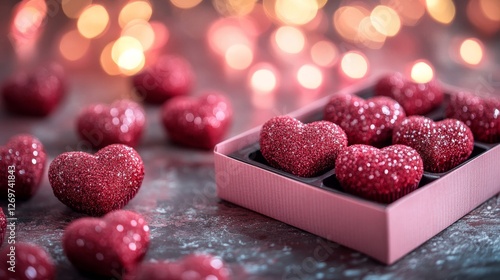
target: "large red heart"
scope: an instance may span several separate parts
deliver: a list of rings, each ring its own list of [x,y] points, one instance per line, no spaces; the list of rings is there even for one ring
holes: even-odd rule
[[[0,252],[0,279],[31,280],[50,280],[55,279],[55,269],[53,260],[47,252],[42,248],[36,245],[28,243],[16,242],[17,243],[4,247]],[[15,250],[11,250],[14,246]]]
[[[399,144],[406,145],[411,147],[418,151],[423,160],[425,171],[437,173],[447,171],[458,165],[467,159],[471,154],[474,147],[474,140],[472,132],[465,124],[458,120],[454,119],[447,119],[437,122],[422,116],[413,116],[405,119],[393,132],[393,144]]]
[[[397,124],[399,124],[406,115],[401,105],[389,97],[376,97],[364,100],[357,96],[346,94],[339,94],[332,97],[325,108],[324,115],[324,119],[335,123],[341,127],[347,135],[349,144],[366,144],[380,147],[390,143],[392,135],[392,131]]]
[[[428,113],[435,109],[443,102],[444,94],[438,82],[434,80],[426,83],[417,83],[407,79],[400,73],[395,73],[382,77],[375,86],[375,94],[377,95],[390,97],[396,100],[404,108],[406,115],[423,115]]]
[[[109,213],[100,219],[96,218],[82,218],[72,222],[65,230],[63,237],[63,246],[65,253],[72,264],[80,271],[100,275],[121,279],[122,274],[126,273],[133,270],[139,261],[143,258],[147,251],[150,239],[149,228],[144,218],[140,215],[131,211],[120,210]]]
[[[384,203],[390,203],[407,194],[415,190],[418,186],[423,174],[423,162],[417,151],[410,147],[402,145],[394,145],[386,147],[380,150],[374,147],[366,145],[352,145],[341,151],[337,158],[335,172],[338,180],[345,191],[363,198]]]
[[[109,105],[101,104],[91,105],[83,109],[80,113],[77,119],[77,131],[81,138],[87,141],[95,148],[102,148],[111,144],[122,144],[134,147],[137,145],[143,132],[146,120],[144,111],[140,105],[130,100],[120,100]]]
[[[161,104],[172,97],[187,94],[192,88],[194,81],[194,74],[188,61],[179,56],[169,55],[158,58],[154,64],[145,68],[145,69],[133,77],[133,84],[140,98],[142,98],[147,102],[157,104]]]
[[[260,135],[260,148],[263,156],[271,166],[301,177],[311,177],[329,169],[333,169],[337,155],[341,150],[347,146],[347,136],[341,128],[333,123],[325,121],[319,121],[307,124],[288,116],[279,116],[271,119],[263,125]]]
[[[128,203],[136,194],[141,186],[144,175],[144,168],[142,159],[133,148],[119,144],[115,144],[103,148],[93,155],[82,152],[68,152],[60,155],[54,159],[49,168],[49,181],[53,189],[54,195],[63,203],[76,211],[95,216],[99,216],[122,207]]]
[[[46,154],[42,143],[36,138],[27,134],[23,134],[12,137],[5,146],[0,147],[0,187],[1,197],[20,199],[27,199],[33,196],[39,188],[44,172],[46,161]]]
[[[166,102],[162,107],[161,116],[163,124],[172,142],[187,147],[203,149],[212,149],[217,143],[221,141],[227,132],[232,121],[232,106],[228,99],[222,95],[214,92],[209,92],[196,99],[189,97],[176,97]]]
[[[446,110],[447,117],[457,119],[469,126],[476,140],[481,142],[492,143],[500,142],[500,98],[496,97],[482,97],[466,92],[459,92],[456,94],[451,95],[450,101]]]
[[[61,101],[65,93],[65,86],[62,67],[55,65],[38,69],[33,73],[21,72],[14,75],[5,82],[1,90],[4,101],[5,108],[10,111],[17,114],[31,116],[45,116],[51,113]]]

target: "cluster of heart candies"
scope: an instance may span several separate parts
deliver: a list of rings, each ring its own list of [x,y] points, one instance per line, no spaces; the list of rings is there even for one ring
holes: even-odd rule
[[[260,134],[260,150],[268,165],[300,177],[313,177],[333,169],[342,188],[347,192],[363,198],[383,203],[390,203],[417,189],[424,172],[437,173],[447,172],[465,161],[471,156],[474,146],[474,141],[492,143],[500,142],[500,98],[481,96],[463,91],[452,94],[445,103],[445,96],[439,83],[435,80],[419,84],[408,80],[399,73],[395,73],[382,77],[373,89],[375,96],[366,100],[354,95],[346,94],[333,95],[324,109],[324,120],[305,124],[289,116],[274,117],[265,123]],[[439,109],[441,105],[444,109],[447,119],[437,121],[423,116]]]
[[[120,100],[110,105],[98,104],[83,108],[78,115],[76,125],[79,136],[99,150],[94,155],[83,152],[66,152],[56,157],[49,166],[49,181],[55,196],[66,205],[75,211],[92,216],[105,216],[101,218],[83,218],[73,221],[65,230],[63,237],[63,248],[68,258],[75,267],[84,272],[124,279],[227,279],[230,273],[220,258],[208,255],[191,255],[177,262],[161,262],[140,264],[149,246],[149,229],[143,216],[133,212],[120,210],[135,196],[142,184],[144,176],[144,163],[134,148],[139,142],[146,120],[142,105],[130,100]],[[210,149],[223,138],[229,127],[232,119],[231,103],[218,92],[207,92],[197,99],[186,96],[192,86],[194,76],[188,63],[181,57],[168,55],[161,58],[133,78],[133,85],[144,102],[162,104],[161,119],[171,141],[182,146],[200,149]],[[62,68],[53,64],[32,74],[21,73],[5,81],[1,91],[5,107],[14,113],[35,116],[46,116],[54,110],[65,96],[65,85]],[[21,134],[11,138],[6,145],[0,147],[0,192],[6,197],[10,188],[14,189],[16,198],[26,200],[33,196],[39,188],[47,161],[47,157],[43,144],[30,134]],[[8,271],[9,245],[0,252],[0,280],[9,277],[19,279],[54,279],[54,267],[49,255],[40,246],[24,243],[16,243],[16,272]],[[6,229],[6,217],[0,208],[0,244],[2,244]],[[9,183],[9,171],[15,172],[15,183]]]

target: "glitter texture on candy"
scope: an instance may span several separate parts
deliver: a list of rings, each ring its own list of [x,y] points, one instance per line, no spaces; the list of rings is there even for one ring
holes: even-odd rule
[[[2,246],[6,231],[7,227],[7,222],[6,217],[4,213],[2,208],[0,206],[0,247]]]
[[[102,148],[111,144],[123,144],[134,148],[138,143],[143,132],[146,121],[144,110],[139,104],[129,100],[120,100],[109,105],[101,104],[91,105],[83,109],[80,113],[77,119],[77,130],[81,138],[87,141],[95,148]]]
[[[27,199],[33,196],[38,190],[43,177],[46,163],[46,153],[42,144],[37,138],[27,134],[23,134],[12,137],[6,145],[0,148],[0,191],[2,197],[7,197],[9,185],[8,184],[9,166],[13,166],[16,168],[13,171],[15,178],[14,183],[15,197],[21,199]]]
[[[350,146],[342,150],[337,158],[335,171],[337,178],[346,192],[368,199],[384,203],[389,203],[415,190],[418,186],[423,174],[423,163],[421,158],[417,151],[410,147],[402,145],[393,145],[382,149],[378,149],[371,146],[358,144]]]
[[[100,219],[96,218],[83,218],[73,221],[66,229],[63,236],[63,245],[64,251],[70,261],[78,270],[100,275],[112,277],[117,277],[126,272],[131,271],[144,256],[149,246],[150,238],[150,229],[143,216],[134,212],[123,210],[119,210],[109,213]]]
[[[157,104],[161,104],[170,98],[181,95],[186,95],[192,88],[194,81],[194,74],[188,61],[186,61],[182,56],[169,55],[158,58],[154,64],[145,68],[145,69],[133,77],[133,85],[137,91],[137,94],[147,102]]]
[[[45,250],[37,245],[28,243],[16,242],[15,247],[15,267],[14,271],[8,270],[11,267],[9,263],[10,257],[9,255],[11,246],[5,246],[0,252],[0,279],[31,280],[40,280],[55,279],[55,269],[53,260]]]
[[[135,196],[141,186],[144,175],[144,168],[142,160],[138,153],[133,148],[120,144],[114,144],[101,149],[94,155],[82,152],[70,152],[64,153],[55,158],[49,169],[49,180],[55,196],[66,205],[76,211],[90,215],[98,216],[123,207]]]
[[[211,149],[222,140],[232,123],[233,113],[231,104],[227,98],[220,94],[215,92],[209,92],[198,98],[186,97],[176,97],[166,102],[161,109],[161,116],[163,125],[168,134],[169,139],[173,142],[179,145],[193,148],[206,149]]]
[[[271,166],[301,177],[311,177],[317,175],[323,171],[333,168],[339,151],[347,146],[347,136],[341,128],[333,123],[325,121],[321,121],[305,124],[289,116],[279,116],[271,119],[263,125],[260,135],[260,147],[263,156]]]
[[[324,119],[337,124],[344,130],[348,138],[349,145],[356,144],[365,144],[380,147],[390,143],[393,129],[406,116],[404,111],[400,104],[388,97],[376,97],[365,100],[359,97],[348,94],[339,94],[333,96],[325,107],[324,115]]]
[[[380,79],[376,85],[374,91],[376,95],[390,97],[397,101],[404,109],[407,115],[423,115],[428,113],[439,106],[443,102],[444,94],[438,82],[434,80],[427,83],[416,83],[407,79],[400,73],[393,73]]]
[[[446,119],[442,121],[436,122],[428,118],[419,116],[412,116],[404,120],[399,126],[395,128],[393,135],[393,143],[406,145],[411,147],[418,151],[422,158],[424,163],[424,170],[430,172],[438,173],[447,171],[458,165],[467,159],[472,153],[474,146],[474,138],[471,131],[465,124],[458,120],[452,119]]]
[[[482,97],[466,92],[459,92],[459,93],[451,95],[450,101],[446,110],[446,116],[450,118],[454,118],[463,122],[470,127],[476,141],[479,141],[489,143],[495,143],[500,142],[500,99],[493,97]]]

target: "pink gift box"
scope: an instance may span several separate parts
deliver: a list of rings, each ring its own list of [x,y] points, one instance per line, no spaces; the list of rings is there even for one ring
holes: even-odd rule
[[[258,154],[260,126],[223,142],[215,147],[215,166],[218,197],[255,211],[366,254],[386,264],[392,264],[493,196],[500,192],[500,170],[497,162],[500,157],[500,145],[489,145],[476,143],[473,154],[469,160],[449,172],[438,174],[425,173],[419,189],[390,204],[382,204],[365,200],[343,192],[338,186],[333,170],[315,178],[300,178],[268,166]],[[304,123],[321,119],[323,108],[331,97],[328,96],[290,114]],[[369,93],[373,82],[362,84],[339,91],[363,95]],[[452,94],[456,89],[446,85],[445,92]]]

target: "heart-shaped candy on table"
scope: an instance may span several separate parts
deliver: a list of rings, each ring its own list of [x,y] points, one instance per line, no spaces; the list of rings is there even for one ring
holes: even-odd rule
[[[347,192],[366,199],[376,201],[383,203],[390,203],[415,190],[418,186],[423,174],[423,162],[417,151],[410,147],[403,145],[394,145],[379,149],[366,145],[359,144],[350,146],[341,151],[337,158],[335,171],[336,176],[344,190]]]
[[[0,146],[0,187],[1,197],[10,198],[9,193],[12,193],[16,199],[27,199],[33,196],[39,188],[44,172],[46,161],[46,154],[42,143],[36,138],[27,134],[23,134],[12,137],[5,146]]]
[[[142,98],[147,102],[157,104],[161,104],[173,96],[186,95],[192,88],[194,81],[194,74],[188,61],[179,56],[171,55],[166,55],[157,59],[153,65],[148,66],[142,71],[133,77],[133,84],[140,98]]]
[[[0,208],[0,247],[2,246],[6,231],[7,227],[7,222],[6,217],[1,207]]]
[[[455,118],[465,123],[471,130],[474,136],[475,140],[488,143],[495,143],[500,142],[500,98],[491,96],[489,97],[482,97],[466,92],[459,92],[455,94],[452,94],[446,110],[446,116],[449,118]]]
[[[3,84],[1,92],[4,102],[4,106],[7,110],[20,115],[35,116],[47,116],[53,111],[61,101],[65,94],[65,85],[63,73],[63,69],[59,66],[54,64],[48,67],[40,68],[33,73],[21,72],[13,75]]]
[[[55,279],[55,269],[53,260],[47,252],[42,248],[34,244],[15,242],[17,243],[5,247],[0,252],[0,279],[31,280],[50,280]],[[11,247],[15,247],[15,250],[11,250]]]
[[[141,186],[144,176],[144,168],[142,159],[133,148],[119,144],[115,144],[103,148],[93,155],[83,152],[67,152],[56,157],[49,167],[49,181],[53,189],[54,195],[64,204],[76,211],[90,215],[98,216],[123,207],[135,196]]]
[[[467,159],[471,154],[474,147],[474,138],[470,129],[461,121],[454,119],[447,119],[437,122],[422,116],[412,116],[405,119],[393,132],[393,144],[400,144],[409,146],[418,151],[423,161],[425,171],[437,173],[447,171],[458,165]]]
[[[80,113],[77,119],[77,130],[79,135],[82,139],[87,141],[95,148],[102,148],[111,144],[123,144],[134,148],[138,143],[143,132],[146,120],[144,111],[138,103],[128,100],[120,100],[108,105],[103,104],[91,105],[83,109]]]
[[[271,166],[292,174],[297,176],[306,177],[311,177],[319,174],[329,169],[333,169],[338,153],[347,146],[347,137],[343,130],[337,125],[333,123],[325,121],[321,121],[305,124],[289,116],[278,116],[269,120],[264,124],[260,133],[260,148],[263,156]]]
[[[127,280],[162,280],[166,279],[173,280],[203,280],[207,279],[222,280],[230,279],[230,271],[224,264],[223,260],[218,257],[204,254],[191,254],[176,262],[149,262],[138,265],[136,271],[124,278]]]
[[[365,100],[357,96],[346,94],[333,95],[325,108],[324,115],[325,120],[335,123],[341,127],[347,135],[349,144],[366,144],[380,147],[390,143],[394,127],[402,121],[406,115],[401,105],[389,97],[376,97]]]
[[[438,82],[434,80],[432,80],[426,83],[417,83],[407,79],[400,73],[393,73],[380,79],[375,86],[375,95],[391,97],[399,103],[404,108],[406,115],[423,115],[428,113],[435,109],[443,102],[444,96],[443,90]]]
[[[107,214],[102,218],[83,218],[73,221],[65,230],[63,237],[63,248],[66,255],[70,261],[79,271],[121,279],[122,274],[126,273],[133,270],[139,261],[141,261],[147,251],[150,239],[149,228],[143,216],[134,212],[122,210],[118,210]]]
[[[191,97],[176,97],[166,102],[161,109],[161,116],[164,127],[171,141],[180,145],[193,148],[206,149],[212,149],[217,143],[221,141],[228,130],[232,121],[232,106],[228,99],[219,93],[209,92],[196,99]]]

